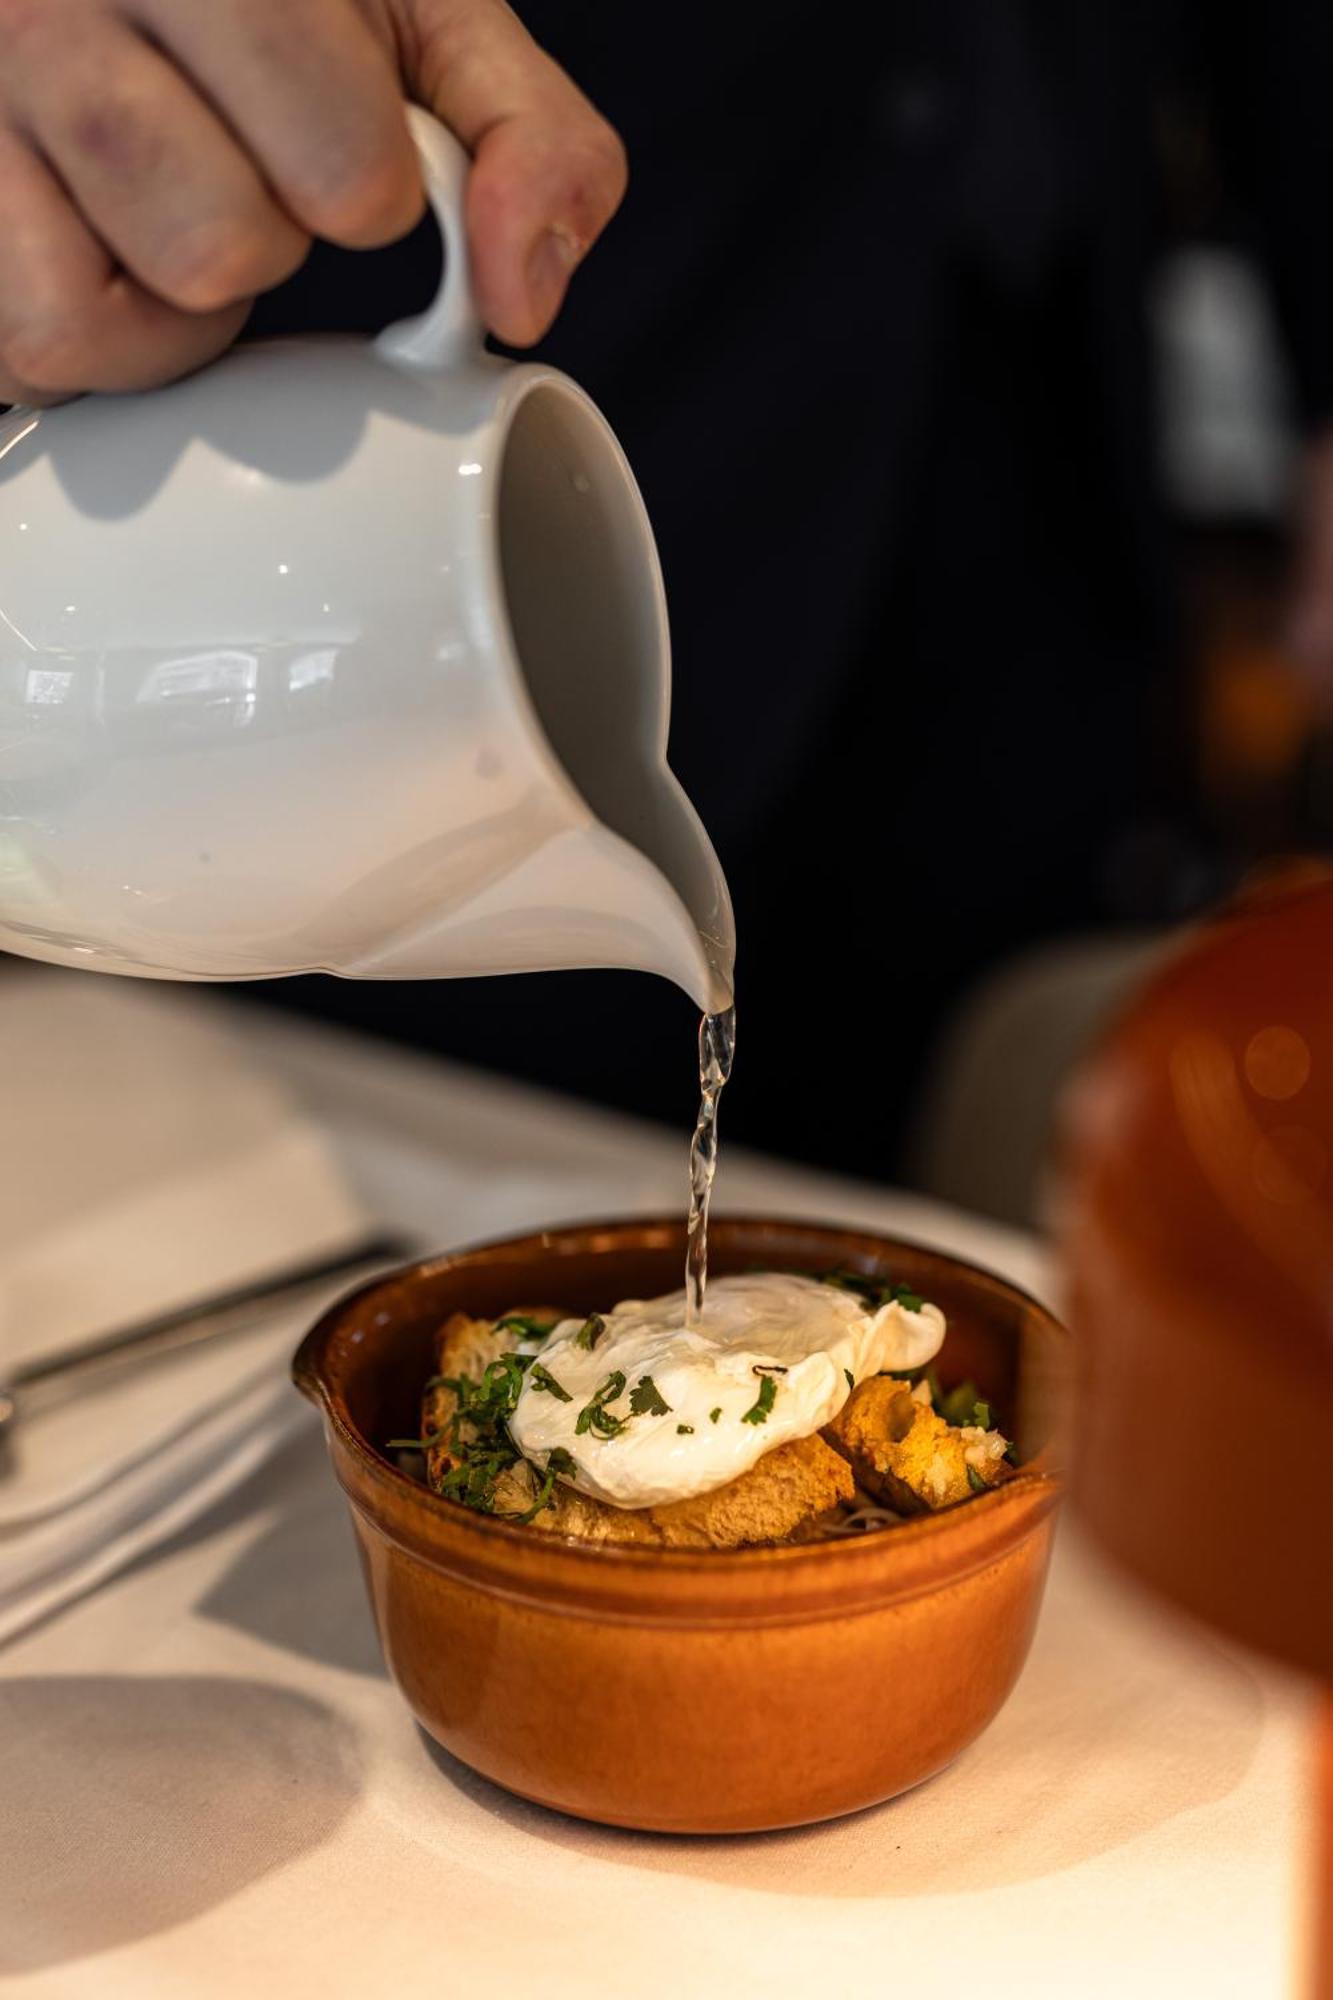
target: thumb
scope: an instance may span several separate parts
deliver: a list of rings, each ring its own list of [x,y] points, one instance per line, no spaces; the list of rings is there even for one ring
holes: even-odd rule
[[[560,308],[573,271],[616,211],[626,190],[625,150],[617,134],[500,0],[390,0],[391,22],[408,91],[446,123],[475,156],[467,193],[468,241],[474,287],[482,320],[507,344],[527,347],[544,335]]]

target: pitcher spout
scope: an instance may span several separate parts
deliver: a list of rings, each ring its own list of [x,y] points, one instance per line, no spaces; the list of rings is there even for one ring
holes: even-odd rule
[[[657,961],[645,969],[659,970],[690,994],[704,1013],[719,1013],[732,1004],[734,997],[735,931],[731,899],[721,865],[698,815],[673,774],[664,767],[651,791],[651,822],[640,829],[640,845],[633,851],[639,866],[639,892],[645,908],[653,909]]]
[[[717,859],[687,801],[671,779],[678,839],[674,880],[631,842],[596,821],[555,832],[517,865],[462,904],[384,940],[372,951],[329,969],[350,977],[392,979],[474,976],[536,970],[619,968],[653,972],[680,986],[706,1014],[723,1010],[733,999],[734,935],[730,898]]]

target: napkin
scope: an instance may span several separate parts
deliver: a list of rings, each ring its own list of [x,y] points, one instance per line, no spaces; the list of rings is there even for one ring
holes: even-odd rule
[[[0,1378],[58,1349],[350,1246],[370,1225],[319,1130],[301,1114],[280,1079],[247,1051],[243,1026],[196,989],[156,987],[0,963],[0,1047],[8,1052],[0,1161]],[[313,1293],[266,1310],[251,1326],[172,1356],[149,1358],[32,1397],[0,1468],[0,1640],[5,1639],[170,1535],[238,1483],[308,1417],[286,1377],[291,1352],[322,1301]],[[328,1282],[324,1299],[346,1288],[346,1278]]]

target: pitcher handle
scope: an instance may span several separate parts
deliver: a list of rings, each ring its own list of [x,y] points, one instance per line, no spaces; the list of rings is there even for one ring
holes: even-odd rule
[[[374,341],[375,352],[394,365],[424,369],[443,369],[475,355],[482,347],[484,332],[472,295],[463,204],[470,157],[452,132],[424,108],[414,105],[407,108],[409,126],[421,160],[426,193],[440,228],[444,251],[443,277],[436,297],[422,314],[391,324]]]

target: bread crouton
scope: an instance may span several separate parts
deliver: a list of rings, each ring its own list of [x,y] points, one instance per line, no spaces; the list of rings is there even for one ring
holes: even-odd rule
[[[531,1524],[535,1529],[588,1541],[670,1548],[731,1548],[786,1540],[815,1528],[823,1518],[854,1499],[854,1481],[848,1463],[817,1435],[778,1446],[742,1475],[709,1493],[645,1509],[618,1509],[560,1482]],[[445,1377],[479,1380],[490,1363],[518,1345],[513,1328],[455,1313],[442,1326],[437,1337],[438,1373]],[[536,1501],[539,1483],[532,1467],[523,1460],[502,1472],[494,1487],[493,1503],[496,1514],[522,1514]],[[456,1393],[437,1380],[423,1399],[423,1436],[440,1437],[457,1407]],[[435,1443],[426,1453],[429,1479],[436,1486],[455,1462],[444,1443]],[[562,1316],[552,1309],[534,1309],[526,1316],[545,1322]]]
[[[669,1548],[728,1549],[787,1540],[810,1529],[853,1499],[854,1481],[848,1464],[818,1436],[778,1446],[747,1471],[712,1492],[644,1509],[620,1509],[558,1483],[548,1505],[532,1519],[532,1527],[588,1541]],[[522,1511],[532,1504],[538,1486],[531,1467],[522,1463],[506,1473],[496,1487],[496,1511]]]
[[[854,1481],[850,1466],[817,1435],[787,1442],[764,1455],[749,1470],[709,1493],[644,1510],[665,1547],[727,1548],[789,1540],[817,1526],[822,1519],[853,1501]]]
[[[1007,1441],[1000,1432],[973,1426],[952,1426],[933,1409],[926,1383],[912,1384],[890,1376],[877,1376],[859,1384],[822,1436],[848,1460],[858,1484],[896,1511],[907,1514],[931,1511],[968,1499],[981,1486],[997,1485],[1012,1474],[1004,1458]]]

